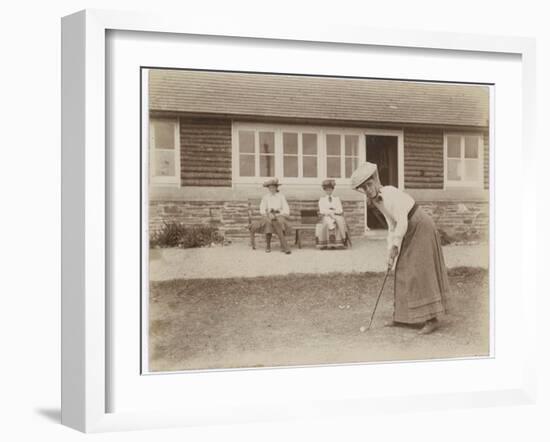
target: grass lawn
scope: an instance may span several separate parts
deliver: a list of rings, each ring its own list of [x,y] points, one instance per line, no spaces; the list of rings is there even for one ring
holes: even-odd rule
[[[489,295],[487,270],[458,267],[450,271],[452,311],[442,320],[442,327],[431,335],[421,336],[413,327],[383,328],[384,321],[391,319],[393,308],[393,280],[388,278],[371,330],[362,332],[360,327],[367,326],[383,277],[382,273],[292,274],[284,276],[245,278],[175,280],[151,283],[149,322],[150,371],[305,365],[480,356],[489,354]]]

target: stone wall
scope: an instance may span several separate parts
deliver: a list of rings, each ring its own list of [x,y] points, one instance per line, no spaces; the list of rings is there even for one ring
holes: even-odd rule
[[[259,219],[259,200],[240,200],[238,201],[151,201],[149,211],[149,227],[151,232],[157,231],[162,228],[163,222],[178,222],[190,225],[196,225],[200,224],[217,226],[227,239],[232,241],[245,239],[249,237],[247,228],[250,219]],[[489,208],[487,202],[432,201],[419,203],[424,210],[433,218],[438,228],[444,232],[452,238],[469,238],[486,240],[488,236],[489,220]],[[364,230],[364,201],[344,201],[345,216],[353,237],[358,237],[362,235]],[[301,222],[301,211],[306,210],[317,210],[317,200],[288,200],[291,211],[290,221],[294,226]],[[312,233],[308,232],[305,237],[306,241],[312,239]]]
[[[452,238],[466,240],[470,239],[474,240],[479,239],[483,241],[487,241],[489,237],[489,204],[486,202],[477,202],[435,201],[433,202],[423,202],[419,205],[431,216],[439,230],[440,230]]]

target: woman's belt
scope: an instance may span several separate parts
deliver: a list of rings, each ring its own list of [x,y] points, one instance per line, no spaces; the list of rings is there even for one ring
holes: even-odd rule
[[[416,211],[418,207],[418,206],[415,202],[411,209],[409,210],[407,218],[410,220]]]

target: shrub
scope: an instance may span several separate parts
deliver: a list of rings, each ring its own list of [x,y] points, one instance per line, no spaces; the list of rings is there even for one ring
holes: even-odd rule
[[[170,247],[175,247],[192,248],[208,246],[214,243],[217,244],[223,243],[223,237],[219,232],[217,228],[209,225],[185,225],[181,223],[173,222],[168,223],[164,222],[162,227],[159,231],[152,234],[150,240],[150,247],[159,247],[163,248]]]
[[[482,238],[480,234],[477,230],[472,230],[464,232],[457,232],[453,235],[450,235],[443,230],[438,229],[438,231],[442,245],[457,244],[462,244],[475,242],[479,242]]]
[[[456,240],[445,231],[441,229],[438,229],[438,231],[440,239],[442,245],[447,245],[452,243]]]

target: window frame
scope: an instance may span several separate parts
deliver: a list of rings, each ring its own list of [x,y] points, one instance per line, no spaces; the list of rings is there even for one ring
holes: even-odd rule
[[[484,165],[485,161],[484,156],[484,138],[483,133],[477,132],[444,132],[444,189],[451,188],[484,188]],[[469,136],[474,136],[478,138],[478,180],[466,180],[462,179],[458,181],[448,179],[448,138],[452,136],[460,137],[460,155],[462,175],[464,175],[465,151],[465,138]]]
[[[232,170],[233,184],[260,184],[267,178],[259,175],[259,166],[258,137],[259,132],[270,131],[275,133],[275,176],[286,184],[307,185],[319,185],[326,177],[327,171],[326,134],[336,134],[341,136],[341,178],[335,178],[336,184],[350,184],[350,178],[345,178],[345,135],[358,135],[358,163],[365,161],[365,129],[333,126],[305,125],[234,122],[233,122],[232,127]],[[255,131],[255,146],[256,163],[255,176],[240,176],[240,168],[239,131]],[[284,162],[283,133],[298,133],[298,177],[284,177]],[[303,177],[303,134],[315,134],[317,138],[317,177]]]
[[[161,117],[151,117],[149,120],[149,180],[152,185],[165,186],[180,186],[181,180],[181,163],[180,128],[179,118]],[[160,121],[174,123],[174,136],[175,176],[154,176],[154,167],[157,151],[171,151],[168,149],[157,149],[154,145],[154,123]]]

